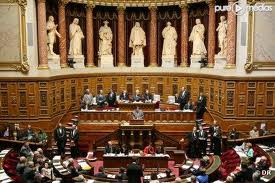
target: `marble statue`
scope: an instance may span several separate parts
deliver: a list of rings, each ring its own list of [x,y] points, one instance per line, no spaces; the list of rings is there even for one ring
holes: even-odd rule
[[[109,22],[107,21],[103,21],[104,25],[100,27],[99,32],[99,48],[98,55],[112,55],[112,42],[113,36],[111,28],[108,25]]]
[[[189,38],[189,41],[193,42],[193,46],[192,55],[196,55],[205,56],[207,53],[206,48],[204,42],[204,38],[205,28],[203,24],[201,23],[200,19],[196,19],[196,24],[193,28]]]
[[[82,40],[84,37],[83,33],[79,25],[79,20],[78,18],[74,18],[73,22],[70,24],[69,29],[70,46],[69,49],[69,55],[73,55],[74,56],[78,55],[82,55]]]
[[[52,56],[56,55],[53,50],[53,46],[56,41],[56,37],[57,35],[60,39],[61,35],[58,33],[57,28],[58,25],[54,23],[54,18],[53,16],[49,16],[47,23],[46,22],[47,36],[48,51],[48,55],[50,55]]]
[[[144,56],[143,51],[143,47],[147,46],[146,45],[146,38],[144,30],[140,27],[140,23],[138,22],[136,22],[134,27],[132,29],[130,34],[130,38],[129,47],[133,48],[133,52],[132,55],[137,56]]]
[[[227,55],[227,32],[228,26],[225,16],[221,16],[220,18],[220,22],[216,30],[218,33],[218,38],[219,48],[221,49],[219,53],[217,54],[224,57],[228,56]]]
[[[163,45],[162,56],[167,55],[175,56],[176,54],[176,50],[177,38],[178,36],[176,30],[172,25],[171,27],[171,22],[167,22],[167,26],[163,29],[162,34],[162,35],[164,39]]]

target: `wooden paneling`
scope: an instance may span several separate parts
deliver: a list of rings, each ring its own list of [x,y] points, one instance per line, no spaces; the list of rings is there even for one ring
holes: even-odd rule
[[[147,88],[152,92],[161,95],[161,101],[166,102],[168,96],[180,91],[181,87],[184,86],[191,91],[191,97],[193,101],[196,101],[200,91],[203,91],[207,97],[207,108],[216,116],[223,120],[232,120],[236,121],[249,120],[275,120],[275,83],[274,79],[232,78],[224,78],[212,77],[205,75],[196,75],[165,73],[147,74],[134,74],[129,73],[125,74],[104,74],[76,75],[48,78],[25,78],[21,80],[15,79],[6,80],[0,77],[0,122],[27,121],[33,122],[38,121],[50,121],[56,116],[61,114],[72,105],[75,112],[79,109],[80,98],[86,88],[90,89],[93,95],[97,94],[100,89],[103,89],[105,94],[112,88],[119,94],[125,88],[131,95],[137,89],[143,92]]]

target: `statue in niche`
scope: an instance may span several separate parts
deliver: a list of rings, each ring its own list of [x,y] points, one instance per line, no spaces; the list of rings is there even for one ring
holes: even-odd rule
[[[217,54],[224,57],[228,56],[227,55],[227,32],[228,26],[225,15],[220,17],[220,22],[216,30],[218,33],[218,38],[219,48],[221,49],[219,53]]]
[[[70,44],[69,51],[69,55],[74,55],[72,56],[78,55],[82,55],[82,40],[84,37],[84,35],[79,25],[79,20],[78,18],[74,18],[73,22],[70,24],[69,29]]]
[[[189,41],[193,42],[193,46],[192,55],[197,55],[204,56],[208,53],[207,52],[204,42],[204,38],[205,28],[203,24],[201,23],[200,19],[196,19],[196,24],[193,28],[189,38]]]
[[[113,36],[111,28],[108,25],[109,22],[107,21],[103,21],[104,25],[100,27],[99,32],[99,49],[98,54],[99,56],[104,55],[112,55],[112,42]]]
[[[163,29],[162,34],[162,35],[164,39],[163,45],[162,56],[168,55],[175,56],[176,54],[176,50],[177,38],[178,36],[176,30],[172,25],[171,27],[171,22],[167,22],[167,26]]]
[[[136,22],[134,27],[132,29],[130,34],[130,38],[129,47],[133,48],[133,50],[132,55],[137,56],[144,56],[143,51],[143,47],[147,46],[146,45],[146,38],[144,30],[140,27],[140,23],[138,22]]]
[[[53,50],[53,46],[56,41],[56,37],[57,35],[60,39],[61,37],[62,36],[58,33],[57,28],[58,25],[54,23],[54,18],[53,16],[49,16],[48,20],[46,24],[47,34],[47,39],[48,51],[48,55],[53,56],[55,56],[56,55]]]

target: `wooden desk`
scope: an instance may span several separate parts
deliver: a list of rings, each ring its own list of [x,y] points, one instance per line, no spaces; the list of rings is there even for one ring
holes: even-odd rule
[[[131,112],[133,111],[81,111],[74,113],[74,115],[78,115],[81,123],[93,123],[91,122],[96,121],[98,122],[102,120],[107,121],[113,121],[117,120],[118,122],[123,121],[128,121],[133,118],[131,118]],[[163,111],[158,112],[152,111],[145,111],[144,114],[144,120],[147,121],[151,121],[156,122],[154,121],[159,121],[160,123],[164,121],[168,122],[171,121],[177,121],[190,123],[194,123],[196,118],[196,113],[194,112],[171,111],[167,111],[163,112]]]
[[[155,111],[156,105],[155,103],[131,103],[133,102],[129,103],[125,103],[121,102],[118,105],[118,106],[121,112],[122,111],[133,111],[138,107],[143,111]]]
[[[144,168],[168,168],[168,157],[166,156],[142,156],[138,158],[141,165],[144,165]],[[131,156],[112,156],[104,155],[103,158],[103,164],[104,168],[114,168],[127,167],[128,165],[128,164],[132,163],[133,160]]]

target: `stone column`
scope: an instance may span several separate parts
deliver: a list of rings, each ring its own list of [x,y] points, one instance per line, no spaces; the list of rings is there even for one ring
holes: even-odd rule
[[[87,3],[86,10],[86,36],[87,54],[87,63],[86,67],[95,67],[94,60],[94,42],[93,21],[93,11],[94,5],[88,4]]]
[[[119,6],[117,9],[118,13],[118,46],[118,66],[121,67],[126,66],[126,62],[125,47],[126,43],[125,42],[125,8],[127,8],[123,6]]]
[[[188,5],[186,4],[182,4],[181,6],[180,4],[181,10],[181,61],[180,66],[183,67],[187,67],[188,63]]]
[[[150,67],[155,67],[159,66],[157,64],[157,7],[155,6],[151,6],[150,8],[149,6],[150,12],[150,28],[149,39],[150,43],[149,52]]]
[[[60,64],[61,68],[65,68],[68,67],[67,64],[67,44],[66,25],[66,20],[65,7],[67,2],[64,0],[59,0],[58,7],[58,22],[59,32],[61,36],[61,38],[59,40],[59,44],[60,60]]]
[[[227,16],[228,23],[227,40],[227,49],[228,47],[227,56],[227,64],[225,68],[231,69],[229,68],[235,68],[236,48],[236,15],[233,9],[232,11],[228,11],[228,18]],[[228,3],[229,6],[232,7],[234,6],[235,0],[229,0]],[[232,8],[235,9],[235,8],[236,7]]]
[[[208,67],[212,68],[214,67],[215,47],[215,37],[216,33],[215,22],[216,22],[215,15],[215,1],[212,0],[208,2],[209,10],[209,16],[208,33]]]
[[[47,52],[48,54],[47,45],[47,39],[46,20],[46,8],[45,1],[47,0],[38,0],[37,3],[37,13],[38,31],[38,40],[39,64],[38,68],[41,69],[48,69],[48,63]]]

